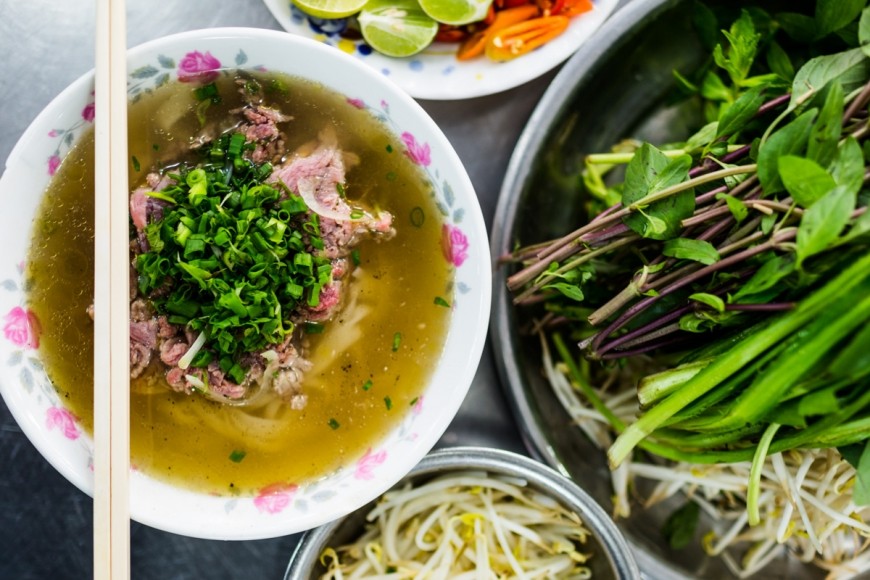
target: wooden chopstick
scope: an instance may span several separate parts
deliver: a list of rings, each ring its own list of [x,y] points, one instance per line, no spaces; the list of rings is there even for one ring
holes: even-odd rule
[[[128,174],[126,64],[126,12],[124,0],[97,0],[95,99],[95,280],[94,306],[94,580],[124,579],[130,576],[129,461],[129,323]]]

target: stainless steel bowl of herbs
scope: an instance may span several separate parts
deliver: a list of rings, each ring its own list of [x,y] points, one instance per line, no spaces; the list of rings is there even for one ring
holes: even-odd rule
[[[384,495],[346,517],[307,532],[298,543],[285,574],[285,580],[356,578],[550,578],[634,580],[641,577],[629,546],[605,511],[581,488],[552,469],[528,457],[502,450],[479,447],[452,447],[430,452],[406,477]]]
[[[870,216],[867,191],[870,84],[870,10],[863,1],[754,2],[633,0],[560,70],[533,114],[510,162],[496,214],[491,250],[496,267],[493,333],[501,375],[531,451],[578,482],[611,513],[635,548],[642,570],[652,578],[729,577],[849,578],[870,572],[870,277]]]

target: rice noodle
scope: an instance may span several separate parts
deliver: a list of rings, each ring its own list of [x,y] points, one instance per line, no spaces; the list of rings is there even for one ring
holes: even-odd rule
[[[761,492],[758,502],[762,519],[757,526],[749,526],[746,508],[747,485],[751,462],[705,465],[676,462],[656,464],[627,460],[612,474],[614,517],[629,517],[632,504],[630,491],[636,491],[635,479],[642,479],[659,482],[642,504],[646,508],[678,495],[695,502],[714,520],[713,529],[707,532],[702,543],[707,554],[720,557],[736,576],[742,578],[750,576],[787,551],[806,562],[828,571],[827,580],[847,579],[870,573],[870,524],[870,506],[856,506],[851,497],[857,471],[834,449],[805,449],[773,454],[766,458],[761,474]],[[612,439],[612,434],[601,435],[601,429],[608,421],[587,403],[572,383],[564,365],[554,363],[546,342],[542,340],[544,372],[562,405],[575,423],[604,452]],[[636,419],[638,409],[633,385],[626,385],[621,389],[597,389],[597,393],[615,415],[628,424]]]
[[[323,579],[386,578],[466,579],[471,580],[498,578],[589,578],[591,573],[586,563],[591,555],[580,551],[589,533],[577,515],[565,509],[551,498],[527,488],[524,481],[478,472],[466,471],[433,479],[415,488],[409,485],[386,493],[366,517],[370,523],[364,534],[351,544],[325,550],[320,559],[329,568]]]

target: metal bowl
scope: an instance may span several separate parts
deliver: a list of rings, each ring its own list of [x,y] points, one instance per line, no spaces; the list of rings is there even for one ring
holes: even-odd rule
[[[670,106],[666,97],[673,84],[672,70],[691,71],[707,54],[697,39],[692,26],[692,0],[632,0],[621,9],[566,64],[552,82],[527,123],[508,166],[495,216],[491,244],[494,263],[520,240],[525,244],[551,239],[574,229],[581,214],[576,185],[586,153],[608,150],[614,143],[628,136],[660,143],[690,134],[693,117],[700,122],[700,111]],[[498,370],[529,452],[582,485],[606,510],[612,511],[610,473],[603,453],[578,431],[541,374],[541,353],[537,338],[518,332],[529,316],[513,307],[506,286],[507,269],[496,266],[493,314],[491,328]],[[631,517],[618,523],[632,545],[644,575],[657,579],[734,577],[722,560],[708,557],[700,547],[700,532],[693,545],[680,550],[671,549],[660,530],[676,505],[671,502],[649,510],[633,509]],[[785,556],[766,566],[764,577],[802,579],[824,577],[821,572]],[[726,0],[708,0],[704,3],[714,6],[734,5]],[[701,529],[713,524],[702,520]]]
[[[606,512],[578,486],[552,469],[530,458],[507,451],[478,447],[452,447],[432,452],[423,459],[398,486],[408,482],[419,483],[438,475],[462,470],[481,470],[493,474],[505,475],[525,480],[530,488],[548,495],[579,515],[585,526],[591,533],[587,549],[595,555],[590,561],[593,578],[625,580],[640,578],[638,569],[629,547]],[[366,514],[375,506],[374,501],[348,516],[305,533],[297,545],[285,574],[285,580],[306,580],[319,577],[325,570],[319,560],[324,548],[348,543],[361,534],[364,528]]]

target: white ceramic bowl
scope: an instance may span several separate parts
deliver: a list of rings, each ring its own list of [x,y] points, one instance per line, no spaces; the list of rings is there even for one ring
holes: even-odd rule
[[[402,478],[433,447],[457,412],[476,371],[485,340],[490,306],[491,280],[485,224],[471,183],[450,143],[418,104],[384,77],[353,58],[320,43],[281,32],[254,29],[230,28],[195,31],[158,39],[128,51],[128,92],[131,97],[200,67],[267,69],[313,80],[346,96],[354,106],[367,108],[411,149],[407,152],[428,175],[444,216],[445,258],[455,265],[455,284],[451,320],[441,358],[418,403],[384,439],[374,444],[364,456],[314,484],[264,488],[257,495],[225,497],[194,493],[163,483],[136,471],[131,474],[130,509],[134,520],[173,533],[212,539],[260,539],[299,532],[339,518],[372,500]],[[71,482],[90,495],[93,489],[92,440],[59,398],[40,362],[39,323],[27,309],[22,274],[29,244],[31,224],[47,184],[62,159],[93,120],[93,73],[86,74],[62,92],[31,124],[10,155],[0,183],[2,252],[0,263],[0,392],[20,427],[45,458]]]

